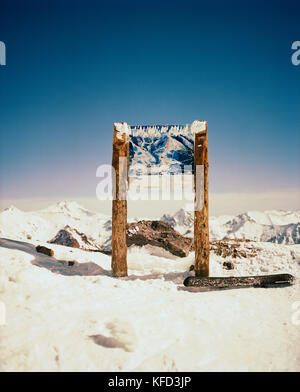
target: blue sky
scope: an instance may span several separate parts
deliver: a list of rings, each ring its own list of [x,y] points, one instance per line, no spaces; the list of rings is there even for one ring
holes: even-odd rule
[[[113,121],[125,121],[130,124],[189,123],[196,119],[208,120],[210,164],[210,190],[215,193],[257,193],[299,189],[300,145],[300,68],[291,64],[291,43],[300,39],[300,5],[299,1],[154,1],[100,1],[52,0],[28,1],[0,0],[0,40],[6,43],[8,65],[0,67],[0,195],[1,199],[42,198],[48,197],[61,198],[94,197],[97,183],[96,168],[101,164],[111,162]]]

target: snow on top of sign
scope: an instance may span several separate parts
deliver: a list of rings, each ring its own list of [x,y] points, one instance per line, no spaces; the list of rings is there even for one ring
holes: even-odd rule
[[[130,126],[131,134],[133,136],[146,134],[150,136],[157,136],[163,134],[173,134],[171,135],[189,134],[190,132],[190,126],[191,125],[188,124],[184,125],[138,125]]]
[[[130,134],[133,136],[143,135],[154,136],[158,136],[162,134],[177,135],[184,135],[193,137],[194,134],[200,131],[205,131],[207,126],[207,121],[201,121],[197,120],[190,124],[168,125],[134,125],[130,126]]]
[[[116,135],[118,139],[122,140],[122,136],[124,133],[127,137],[130,133],[130,130],[126,122],[118,122],[113,124],[117,132]]]
[[[207,121],[203,121],[195,120],[191,125],[191,131],[193,134],[201,131],[205,131],[207,128]]]
[[[207,128],[207,121],[202,121],[196,120],[191,124],[167,125],[134,125],[128,126],[126,122],[120,122],[114,123],[115,128],[117,131],[117,137],[121,140],[124,133],[128,138],[129,135],[134,136],[142,135],[154,136],[158,136],[162,134],[177,135],[184,135],[193,137],[194,134],[201,131],[205,131]]]

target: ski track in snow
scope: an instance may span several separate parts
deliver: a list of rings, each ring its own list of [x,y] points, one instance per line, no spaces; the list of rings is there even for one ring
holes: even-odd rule
[[[159,249],[149,247],[128,249],[129,277],[120,279],[112,278],[110,270],[110,257],[103,254],[47,243],[57,232],[61,224],[67,225],[80,219],[80,231],[89,228],[88,237],[96,233],[96,228],[92,224],[105,224],[106,218],[81,210],[75,204],[64,206],[63,211],[46,210],[37,214],[37,220],[32,221],[30,213],[14,212],[15,226],[9,224],[10,236],[0,240],[0,300],[6,305],[6,325],[0,327],[0,371],[240,371],[300,371],[300,326],[292,322],[294,312],[293,303],[300,300],[300,245],[282,245],[260,242],[242,243],[242,247],[255,247],[260,249],[256,257],[249,259],[227,259],[234,261],[235,269],[227,272],[222,267],[223,257],[211,254],[211,276],[245,275],[284,272],[293,273],[298,279],[294,286],[282,288],[258,288],[194,293],[183,287],[182,283],[193,260],[193,253],[183,259],[176,258]],[[55,259],[35,252],[35,244],[45,245],[55,251]],[[32,239],[28,239],[19,233],[24,217],[27,229],[31,231]],[[74,269],[65,262],[73,260],[77,262]],[[65,207],[69,209],[69,220],[65,219],[67,213]],[[1,221],[1,230],[6,228]],[[179,217],[183,220],[185,216],[181,213]]]

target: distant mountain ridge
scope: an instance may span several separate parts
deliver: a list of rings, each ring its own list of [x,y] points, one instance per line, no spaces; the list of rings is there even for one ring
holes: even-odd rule
[[[109,250],[111,235],[111,215],[105,215],[90,211],[82,207],[78,203],[70,201],[62,201],[37,212],[24,212],[12,206],[0,213],[0,237],[19,240],[50,241],[57,235],[60,230],[64,230],[68,225],[68,231],[79,241],[83,239],[78,237],[78,233],[85,236],[88,242],[84,247],[99,249],[100,248]],[[210,240],[232,239],[234,238],[283,244],[300,244],[300,211],[283,211],[271,210],[266,212],[251,211],[234,216],[226,215],[210,218]],[[193,213],[182,209],[171,215],[165,214],[160,219],[169,224],[182,235],[193,238]]]
[[[270,242],[281,244],[300,244],[300,211],[278,211],[274,210],[264,212],[252,211],[238,215],[234,217],[228,216],[221,216],[217,218],[213,217],[210,218],[210,237],[212,240],[231,239],[235,238],[242,239],[247,239],[255,241]],[[164,215],[161,219],[166,222],[170,223],[174,228],[184,235],[193,236],[193,212],[186,211],[182,209],[173,215]]]

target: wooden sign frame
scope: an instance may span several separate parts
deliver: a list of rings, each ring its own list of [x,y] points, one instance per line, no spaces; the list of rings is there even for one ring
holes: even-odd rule
[[[130,132],[127,123],[114,123],[113,148],[113,158],[112,156],[113,175],[112,228],[112,257],[111,264],[113,276],[118,277],[128,276],[127,259],[126,228],[127,224],[127,185],[129,165],[129,138]],[[209,213],[208,190],[209,185],[208,178],[209,171],[208,150],[207,125],[207,121],[195,121],[190,125],[194,135],[194,183],[195,197],[194,220],[194,237],[195,259],[195,275],[199,277],[209,277],[209,255],[210,251],[209,236]]]

